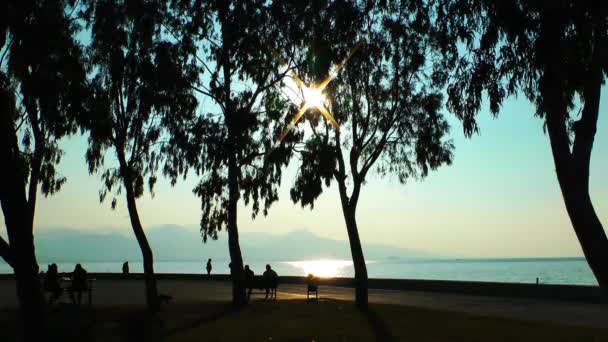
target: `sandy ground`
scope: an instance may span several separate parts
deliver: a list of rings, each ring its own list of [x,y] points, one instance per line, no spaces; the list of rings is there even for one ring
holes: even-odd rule
[[[491,316],[526,320],[555,322],[608,328],[608,305],[577,302],[539,299],[492,297],[429,292],[409,291],[375,290],[371,289],[369,295],[370,303],[393,304],[460,312],[484,316]],[[228,301],[230,297],[230,283],[218,281],[192,280],[158,280],[159,293],[173,296],[174,302],[209,301]],[[131,305],[135,306],[144,305],[144,282],[139,280],[97,280],[93,294],[93,306]],[[17,307],[17,302],[13,280],[0,280],[0,310]],[[327,286],[320,286],[320,298],[327,298],[345,300],[354,300],[354,290],[350,288]],[[289,285],[279,286],[278,300],[306,298],[306,285]],[[64,295],[59,301],[69,301],[68,295]],[[265,297],[256,294],[255,298]]]

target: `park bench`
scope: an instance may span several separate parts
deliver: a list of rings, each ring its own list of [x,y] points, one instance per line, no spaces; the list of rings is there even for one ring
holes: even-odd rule
[[[248,290],[248,298],[250,298],[252,294],[260,294],[266,295],[266,289],[269,288],[269,293],[270,299],[276,300],[276,290],[278,285],[278,281],[272,281],[267,279],[262,276],[254,276],[254,278],[246,282],[246,287]],[[260,291],[254,291],[258,289]]]
[[[67,277],[60,277],[59,280],[61,291],[57,299],[55,300],[59,301],[62,298],[64,293],[68,294],[71,287],[72,282],[71,278]],[[87,289],[82,292],[86,292],[88,299],[88,305],[92,305],[93,294],[95,281],[97,279],[91,278],[87,278]],[[45,289],[45,292],[52,292],[47,289]]]

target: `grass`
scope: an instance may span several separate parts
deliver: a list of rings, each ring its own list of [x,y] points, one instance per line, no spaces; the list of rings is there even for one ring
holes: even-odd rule
[[[269,341],[425,341],[608,341],[608,329],[602,329],[485,317],[392,305],[372,305],[368,313],[358,312],[351,301],[323,300],[317,303],[300,300],[287,300],[275,302],[257,301],[240,310],[233,310],[229,305],[216,302],[200,303],[169,304],[160,314],[152,315],[132,307],[78,307],[67,305],[54,307],[49,314],[49,332],[51,341]],[[18,340],[19,324],[16,312],[0,312],[3,341]]]

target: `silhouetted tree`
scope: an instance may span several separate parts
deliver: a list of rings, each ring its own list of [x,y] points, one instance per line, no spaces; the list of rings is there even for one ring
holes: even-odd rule
[[[330,100],[327,105],[341,127],[335,130],[324,118],[319,122],[317,110],[312,108],[308,116],[312,132],[305,141],[301,155],[301,166],[291,193],[292,200],[312,208],[315,200],[333,180],[337,183],[355,271],[356,291],[356,305],[365,310],[368,304],[368,278],[364,255],[356,219],[356,211],[362,188],[374,167],[380,177],[394,175],[401,184],[410,179],[423,179],[428,173],[442,165],[451,163],[453,146],[446,138],[449,126],[441,113],[442,101],[441,89],[445,80],[444,65],[434,61],[440,56],[435,49],[433,37],[429,32],[432,18],[424,3],[415,1],[376,6],[368,2],[329,1],[323,6],[315,2],[309,9],[313,18],[309,36],[303,39],[309,41],[309,71],[319,81],[332,72],[331,64],[338,64],[358,42],[363,44],[361,50],[351,58],[342,73],[329,84],[327,91]]]
[[[589,195],[589,171],[592,149],[597,127],[601,88],[608,71],[608,3],[600,1],[518,1],[500,2],[480,0],[443,2],[439,7],[443,17],[452,19],[445,21],[442,31],[446,33],[445,50],[454,56],[458,50],[456,37],[463,52],[455,66],[455,77],[448,89],[450,109],[457,113],[463,123],[466,136],[478,131],[476,115],[481,107],[482,99],[487,96],[492,114],[497,115],[503,101],[507,96],[522,93],[537,106],[535,115],[543,119],[549,136],[557,177],[568,214],[585,256],[598,282],[604,291],[608,291],[608,242],[605,231],[596,213]]]
[[[197,102],[191,88],[198,75],[196,67],[181,42],[173,38],[164,30],[163,25],[168,16],[164,1],[93,1],[84,14],[89,17],[92,36],[90,50],[94,74],[91,82],[95,98],[93,114],[88,123],[90,133],[89,146],[86,156],[91,174],[102,169],[103,188],[100,192],[100,201],[104,200],[108,192],[119,194],[124,190],[132,228],[142,252],[146,285],[147,306],[153,311],[159,308],[153,264],[153,255],[138,214],[136,199],[144,193],[146,179],[151,194],[157,179],[156,173],[161,166],[171,164],[173,169],[181,169],[185,172],[186,161],[176,160],[166,153],[176,140],[184,139],[186,133],[194,123]],[[117,161],[104,166],[105,153],[110,149],[114,151]],[[116,207],[116,198],[112,199],[112,207]]]
[[[24,336],[26,340],[39,340],[44,332],[44,299],[38,274],[39,268],[36,259],[33,232],[37,193],[39,189],[45,196],[58,192],[66,179],[56,174],[55,165],[59,163],[62,153],[58,146],[59,139],[75,132],[77,128],[77,118],[84,112],[83,103],[86,98],[86,76],[80,48],[73,38],[80,26],[69,16],[73,11],[69,1],[4,1],[0,7],[0,152],[0,198],[9,242],[0,238],[0,254],[13,268],[16,276],[17,294],[20,304],[25,327]]]
[[[235,305],[242,305],[247,302],[244,285],[243,260],[240,247],[237,220],[238,200],[243,199],[245,204],[252,203],[252,217],[256,216],[261,208],[265,215],[272,203],[278,199],[277,188],[281,178],[281,168],[287,164],[290,154],[289,144],[282,145],[269,154],[284,124],[281,118],[288,104],[279,95],[276,87],[288,72],[273,57],[269,47],[280,50],[282,46],[278,37],[279,27],[273,22],[265,1],[260,0],[236,1],[219,0],[207,2],[196,1],[179,4],[189,18],[185,25],[196,41],[199,48],[199,63],[205,72],[197,89],[200,94],[214,103],[203,114],[206,129],[203,137],[204,145],[200,146],[202,158],[198,167],[201,180],[193,192],[201,198],[202,204],[201,233],[205,242],[209,236],[216,240],[218,231],[227,230],[231,264],[232,290],[232,300]]]

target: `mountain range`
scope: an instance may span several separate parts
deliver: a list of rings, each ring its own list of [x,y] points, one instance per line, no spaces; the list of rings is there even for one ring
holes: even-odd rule
[[[36,253],[39,260],[60,262],[67,261],[106,261],[141,260],[141,254],[135,238],[130,234],[130,229],[125,229],[125,234],[116,232],[108,233],[61,229],[54,228],[36,234]],[[297,230],[282,235],[259,232],[244,232],[239,234],[242,252],[246,260],[302,260],[328,258],[339,259],[350,259],[349,242],[321,237],[305,230]],[[217,240],[209,240],[204,244],[197,228],[172,225],[163,225],[149,228],[146,233],[157,261],[174,261],[216,259],[229,259],[226,232],[220,232]],[[376,244],[364,244],[365,259],[372,260],[402,258],[432,257],[431,254],[421,251]]]

